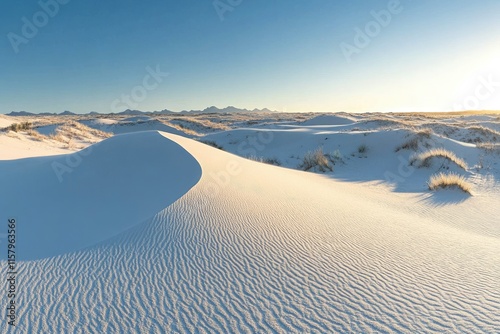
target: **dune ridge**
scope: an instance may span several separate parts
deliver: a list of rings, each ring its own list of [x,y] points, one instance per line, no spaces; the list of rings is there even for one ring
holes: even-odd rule
[[[177,144],[168,140],[155,131],[114,136],[88,148],[72,154],[4,161],[0,161],[0,213],[5,222],[12,215],[18,220],[18,260],[32,260],[59,255],[93,245],[97,242],[105,240],[125,230],[150,218],[180,197],[196,184],[201,176],[201,168],[194,158]],[[5,259],[5,252],[0,252],[0,259]]]
[[[366,192],[366,185],[336,181],[326,177],[262,164],[237,157],[185,138],[163,133],[165,137],[181,146],[195,158],[203,170],[200,181],[176,201],[147,221],[89,249],[44,260],[20,263],[20,315],[18,329],[42,333],[68,331],[77,333],[96,332],[197,332],[201,333],[254,332],[287,333],[318,332],[380,332],[446,332],[491,333],[500,331],[499,256],[499,240],[495,234],[456,227],[449,222],[472,219],[475,213],[458,204],[444,215],[415,195],[391,193],[378,187]],[[487,221],[495,219],[495,208],[478,207],[485,212]]]

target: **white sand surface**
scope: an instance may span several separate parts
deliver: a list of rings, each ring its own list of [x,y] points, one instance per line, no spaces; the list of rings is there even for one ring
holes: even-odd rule
[[[40,245],[50,233],[57,233],[60,240],[71,237],[71,229],[49,229],[74,223],[87,242],[102,241],[76,252],[77,245],[57,249],[58,255],[19,263],[19,331],[45,333],[147,332],[151,333],[198,332],[326,333],[343,332],[368,333],[494,333],[500,331],[500,245],[497,192],[481,192],[478,196],[456,199],[457,193],[443,193],[444,201],[428,193],[396,192],[386,185],[373,182],[355,182],[268,165],[248,160],[183,137],[164,133],[151,132],[116,137],[105,141],[93,150],[62,185],[42,167],[54,157],[0,162],[0,169],[7,170],[15,165],[35,173],[18,194],[10,195],[27,203],[15,204],[4,189],[1,202],[17,209],[24,232],[18,239],[33,237],[35,225]],[[113,207],[92,207],[95,198],[108,198]],[[48,211],[68,213],[75,210],[80,215],[76,222]],[[139,217],[131,216],[131,206],[144,213]],[[31,206],[39,208],[38,214],[26,215]],[[26,174],[16,171],[10,179],[15,180]],[[176,187],[179,179],[192,181]],[[121,180],[109,181],[116,175],[122,175]],[[71,197],[76,188],[80,197]],[[119,233],[101,233],[109,229]],[[3,294],[0,303],[6,304]]]

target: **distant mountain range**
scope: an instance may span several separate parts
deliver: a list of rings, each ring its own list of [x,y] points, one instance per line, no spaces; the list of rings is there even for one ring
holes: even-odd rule
[[[266,108],[262,109],[255,109],[251,110],[247,109],[242,109],[231,106],[225,107],[227,108],[220,109],[214,106],[212,106],[203,110],[199,110],[183,111],[180,113],[239,113],[260,112],[275,112],[277,111],[273,111]]]
[[[255,109],[251,110],[247,109],[242,109],[231,106],[222,109],[212,106],[202,110],[184,110],[180,112],[176,112],[169,110],[165,109],[160,111],[144,111],[127,109],[127,110],[117,113],[111,113],[109,114],[122,115],[132,115],[165,114],[188,114],[211,113],[251,113],[262,112],[267,113],[276,112],[266,108],[262,109]],[[55,113],[50,113],[46,112],[42,113],[33,113],[25,111],[13,111],[5,115],[12,116],[23,116],[44,115],[48,116],[63,115],[99,115],[102,114],[94,111],[84,114],[77,114],[70,111],[65,111],[59,114]]]
[[[78,115],[69,111],[65,111],[59,114],[55,113],[50,113],[46,112],[42,113],[34,113],[23,111],[15,112],[17,111],[13,111],[5,115],[12,116],[22,116],[41,115],[48,115],[46,116],[53,115]]]

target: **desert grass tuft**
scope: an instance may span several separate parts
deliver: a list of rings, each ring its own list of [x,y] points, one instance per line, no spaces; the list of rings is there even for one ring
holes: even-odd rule
[[[213,147],[221,150],[224,150],[222,146],[218,144],[214,141],[210,140],[199,140],[200,142]]]
[[[299,166],[299,168],[305,171],[316,170],[321,172],[332,171],[332,167],[329,165],[329,161],[327,157],[323,152],[322,148],[315,149],[317,150],[307,152],[304,157],[302,162]]]
[[[278,158],[270,158],[254,156],[249,156],[248,159],[259,162],[277,166],[281,166],[282,165]]]
[[[436,148],[425,152],[418,154],[413,155],[410,159],[410,165],[414,165],[418,162],[417,167],[430,167],[433,158],[443,158],[455,164],[461,168],[465,170],[468,168],[467,163],[462,159],[456,156],[453,152],[446,150],[442,148]]]
[[[478,133],[486,137],[492,136],[495,140],[500,137],[500,132],[494,130],[483,126],[475,125],[477,126],[472,126],[467,129],[469,130]]]
[[[35,130],[32,129],[28,129],[26,133],[33,139],[37,141],[42,141],[46,139],[48,139],[48,137],[42,134],[41,134]]]
[[[422,128],[417,131],[413,131],[409,139],[408,139],[402,144],[396,147],[395,152],[397,152],[401,150],[406,150],[417,151],[419,147],[419,143],[425,139],[430,139],[432,134],[433,134],[433,130],[429,128]]]
[[[7,130],[10,130],[15,132],[24,131],[32,129],[32,123],[30,122],[23,122],[19,123],[14,123],[7,127]]]
[[[471,186],[466,180],[463,176],[456,174],[452,173],[448,174],[443,173],[439,173],[430,177],[428,184],[429,190],[447,189],[451,189],[455,188],[460,190],[468,194],[471,194]]]
[[[496,143],[489,142],[485,143],[478,143],[476,146],[479,148],[484,150],[488,152],[493,152],[500,153],[500,143]]]
[[[419,141],[418,137],[414,136],[413,137],[407,140],[402,144],[396,147],[395,152],[397,152],[401,150],[406,150],[417,151],[419,147]]]
[[[430,128],[420,128],[415,134],[417,137],[422,138],[430,139],[432,134],[433,134],[433,130]]]

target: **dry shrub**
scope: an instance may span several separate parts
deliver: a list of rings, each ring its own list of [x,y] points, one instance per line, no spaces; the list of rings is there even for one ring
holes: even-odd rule
[[[254,156],[252,155],[253,156],[249,156],[248,159],[258,162],[264,163],[277,166],[281,166],[281,162],[276,158],[270,158]]]
[[[396,148],[395,151],[397,152],[401,150],[406,150],[417,151],[419,147],[419,143],[425,139],[430,139],[433,133],[432,129],[428,128],[423,128],[413,133],[410,138]]]
[[[310,171],[310,170],[322,172],[331,171],[334,169],[329,165],[329,161],[327,157],[323,152],[322,148],[319,148],[314,151],[307,152],[303,159],[302,164],[298,167],[305,171]]]
[[[473,132],[479,133],[479,134],[484,136],[487,137],[491,136],[491,137],[495,138],[495,141],[499,136],[500,138],[500,132],[494,130],[483,126],[472,126],[467,129]]]
[[[218,144],[214,141],[210,140],[199,140],[200,142],[213,147],[221,150],[224,150],[222,146]]]
[[[436,148],[431,150],[415,155],[410,158],[410,165],[413,165],[418,162],[418,167],[430,167],[432,159],[435,158],[440,157],[454,163],[461,168],[465,170],[468,168],[467,163],[462,159],[458,157],[452,152],[449,151],[442,148]]]
[[[500,143],[494,143],[489,142],[485,143],[479,143],[475,146],[477,147],[484,150],[488,152],[493,152],[500,153]]]
[[[14,123],[10,125],[7,129],[12,131],[17,132],[25,130],[30,130],[32,127],[32,123],[30,122],[22,122],[20,123]]]
[[[466,180],[463,176],[456,174],[452,173],[448,174],[442,173],[431,176],[428,183],[429,190],[447,189],[454,188],[459,189],[468,194],[471,194],[471,186]]]
[[[39,141],[42,141],[46,139],[48,139],[48,137],[34,130],[31,129],[26,132],[32,139]]]

